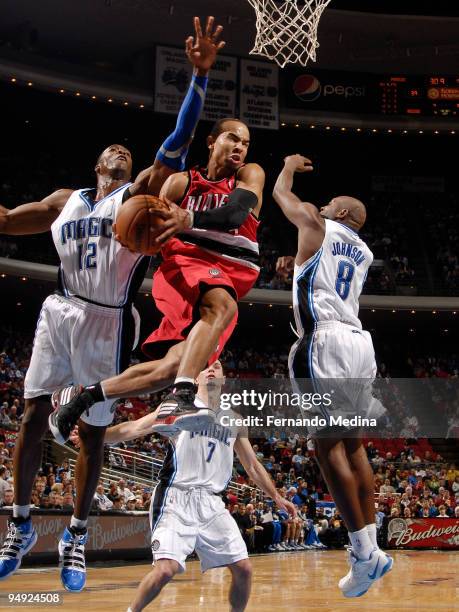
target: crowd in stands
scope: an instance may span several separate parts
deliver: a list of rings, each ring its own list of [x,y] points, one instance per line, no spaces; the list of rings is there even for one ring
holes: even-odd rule
[[[346,530],[339,514],[332,515],[322,503],[330,499],[314,457],[313,443],[306,438],[278,431],[267,438],[252,440],[255,453],[271,475],[281,493],[298,506],[298,517],[293,519],[254,489],[242,466],[235,460],[233,478],[238,488],[238,497],[234,488],[226,492],[225,499],[251,550],[288,550],[341,546],[346,542]],[[384,516],[418,517],[427,516],[459,516],[459,471],[455,465],[446,465],[425,440],[412,440],[408,443],[378,440],[368,441],[366,449],[375,473],[375,494],[378,522],[380,527]],[[23,411],[23,382],[31,351],[30,338],[4,327],[0,349],[0,507],[11,506],[13,493],[12,464],[13,450]],[[149,508],[152,487],[139,484],[132,479],[130,453],[134,452],[159,461],[165,456],[167,443],[165,439],[153,435],[146,438],[129,441],[106,451],[106,463],[124,476],[114,481],[101,481],[94,498],[94,511],[144,511]],[[228,378],[252,376],[287,378],[287,348],[257,350],[230,345],[223,355]],[[44,463],[35,481],[31,502],[35,508],[46,510],[72,510],[74,502],[75,490],[74,474],[65,459],[60,464]],[[457,357],[440,358],[432,356],[410,360],[415,377],[457,377],[459,367]],[[116,412],[115,422],[139,418],[160,402],[161,394],[121,401]],[[380,365],[380,375],[385,376],[385,365]]]
[[[278,432],[269,439],[253,440],[253,449],[271,476],[279,492],[297,506],[298,516],[294,519],[259,492],[248,479],[242,466],[235,460],[233,479],[239,486],[239,495],[233,486],[224,493],[224,499],[239,527],[250,551],[274,551],[332,547],[340,547],[347,543],[347,532],[339,513],[330,509],[331,500],[314,458],[314,449],[311,441],[297,435],[287,439]],[[446,464],[425,439],[417,440],[375,440],[365,440],[366,453],[374,470],[376,522],[380,533],[384,516],[409,518],[426,517],[459,517],[459,470],[455,464]],[[45,510],[73,510],[75,491],[75,481],[68,462],[65,458],[60,465],[44,464],[36,478],[31,500],[33,508]],[[127,469],[126,477],[104,484],[100,482],[94,497],[93,510],[98,512],[121,511],[135,512],[148,510],[153,487],[141,485],[131,480]],[[0,441],[0,507],[10,508],[13,498],[11,447]],[[153,435],[143,449],[144,454],[161,458],[164,454],[166,442]]]

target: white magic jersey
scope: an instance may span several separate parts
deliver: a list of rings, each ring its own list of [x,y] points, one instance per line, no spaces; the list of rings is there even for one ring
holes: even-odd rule
[[[192,432],[184,431],[169,440],[170,444],[163,466],[158,477],[161,483],[168,486],[176,486],[182,488],[197,487],[207,489],[215,494],[224,490],[232,476],[233,460],[233,449],[237,436],[238,430],[215,423],[209,430],[198,432]]]
[[[89,189],[76,190],[72,193],[59,216],[51,226],[52,235],[61,263],[59,275],[60,288],[65,297],[79,296],[103,305],[120,307],[132,300],[144,276],[149,259],[139,254],[133,253],[116,241],[112,230],[118,210],[123,201],[123,195],[130,184],[126,184],[96,203],[90,195],[93,190]]]
[[[338,222],[325,219],[325,236],[321,247],[316,254],[300,266],[295,265],[293,284],[293,304],[297,331],[301,335],[312,331],[315,323],[326,322],[341,322],[361,329],[362,325],[358,317],[359,309],[359,298],[370,266],[373,260],[373,254],[358,234],[348,227]]]

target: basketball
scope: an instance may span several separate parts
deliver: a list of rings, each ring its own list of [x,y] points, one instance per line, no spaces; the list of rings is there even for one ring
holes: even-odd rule
[[[146,195],[137,195],[127,200],[121,207],[116,219],[115,228],[115,232],[120,242],[129,249],[147,255],[153,255],[160,251],[161,245],[156,243],[151,230],[160,229],[164,222],[162,218],[155,214],[155,211],[164,210],[168,210],[169,206],[162,200],[156,196]]]

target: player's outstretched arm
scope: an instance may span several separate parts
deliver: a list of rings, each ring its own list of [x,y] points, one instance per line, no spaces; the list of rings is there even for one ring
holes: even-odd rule
[[[143,437],[152,433],[151,429],[156,420],[157,410],[156,411],[134,421],[123,422],[111,427],[107,428],[105,433],[104,440],[104,444],[113,444],[138,438]],[[80,446],[79,430],[77,425],[71,433],[69,439],[78,449]]]
[[[278,177],[273,192],[274,199],[280,207],[287,218],[298,227],[301,227],[308,224],[319,225],[323,225],[323,222],[316,207],[308,203],[302,202],[292,191],[294,176],[296,172],[302,173],[313,171],[312,161],[307,158],[297,154],[289,156],[284,159],[284,167]]]
[[[204,104],[208,80],[209,71],[215,61],[217,53],[223,48],[226,42],[218,40],[223,29],[220,25],[214,28],[214,17],[207,18],[204,34],[201,27],[200,18],[194,17],[195,36],[188,37],[185,42],[185,52],[190,62],[194,67],[192,78],[188,91],[179,112],[174,132],[168,136],[159,149],[153,166],[141,172],[130,189],[132,195],[143,193],[158,195],[165,180],[173,173],[184,170],[186,157]]]
[[[0,233],[12,235],[21,235],[41,233],[49,231],[53,222],[58,216],[64,207],[68,199],[72,193],[72,189],[61,189],[54,192],[40,201],[28,203],[20,205],[13,209],[7,209],[0,206]]]
[[[297,512],[296,507],[290,502],[281,496],[275,486],[269,474],[258,460],[255,454],[248,438],[238,436],[234,446],[234,449],[246,472],[250,479],[268,496],[281,508],[285,509],[290,515],[296,516]]]
[[[152,427],[156,421],[157,409],[155,412],[148,414],[141,418],[134,421],[124,422],[106,429],[104,440],[104,444],[113,444],[138,438],[143,437],[152,433]]]

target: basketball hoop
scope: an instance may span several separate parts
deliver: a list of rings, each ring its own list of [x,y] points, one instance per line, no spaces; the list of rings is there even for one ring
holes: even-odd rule
[[[320,19],[324,10],[331,0],[248,0],[255,10],[256,14],[256,28],[257,32],[254,46],[250,54],[262,55],[277,62],[280,67],[284,67],[288,63],[298,63],[305,67],[309,60],[316,61],[316,50],[319,45],[317,38],[317,31]]]

